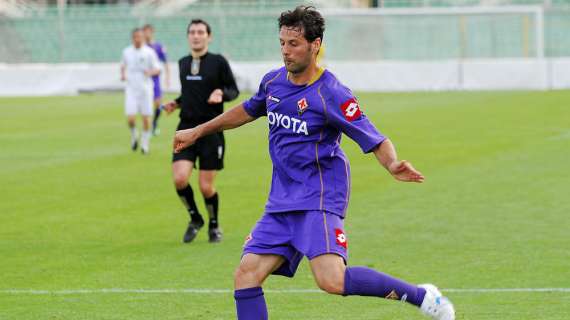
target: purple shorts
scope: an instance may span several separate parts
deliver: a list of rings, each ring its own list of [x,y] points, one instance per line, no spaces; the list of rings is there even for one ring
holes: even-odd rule
[[[265,213],[255,226],[245,242],[242,256],[248,253],[261,254],[273,254],[283,256],[286,260],[273,274],[293,277],[304,255],[310,260],[320,255],[331,253],[342,256],[346,264],[348,257],[347,239],[343,229],[344,221],[340,216],[324,211],[301,211],[299,212],[271,213]]]
[[[153,99],[155,100],[162,97],[162,93],[160,83],[160,78],[158,77],[153,77]]]

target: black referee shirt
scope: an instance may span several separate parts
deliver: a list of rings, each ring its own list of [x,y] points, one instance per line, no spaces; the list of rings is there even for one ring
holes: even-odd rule
[[[214,54],[208,52],[193,63],[194,58],[190,55],[179,59],[179,72],[181,87],[181,95],[175,100],[180,107],[180,117],[181,121],[191,126],[195,126],[208,121],[223,113],[223,108],[223,102],[235,99],[239,93],[234,77],[228,62],[222,55]],[[222,89],[223,93],[223,101],[222,103],[216,104],[208,104],[207,100],[211,94],[216,89]]]

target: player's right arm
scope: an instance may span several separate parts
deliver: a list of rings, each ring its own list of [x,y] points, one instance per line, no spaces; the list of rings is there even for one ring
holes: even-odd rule
[[[178,130],[175,135],[173,145],[175,154],[189,146],[194,144],[196,140],[204,136],[225,130],[233,129],[241,126],[256,119],[256,118],[250,115],[246,110],[243,103],[237,106],[236,106],[215,118],[194,128],[183,130]]]
[[[121,81],[126,81],[125,68],[124,64],[123,66],[122,64],[120,70],[121,77]]]
[[[236,106],[215,118],[194,128],[185,130],[180,130],[176,132],[173,144],[174,152],[179,152],[185,148],[195,143],[196,140],[203,136],[217,132],[231,129],[239,127],[260,117],[267,115],[266,96],[266,83],[270,74],[269,72],[261,82],[257,93],[248,100]]]
[[[126,81],[126,53],[124,49],[121,59],[120,72],[121,77],[121,81]]]

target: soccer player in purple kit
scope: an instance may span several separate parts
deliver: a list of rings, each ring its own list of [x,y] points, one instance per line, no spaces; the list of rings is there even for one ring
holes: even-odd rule
[[[164,69],[165,75],[165,80],[166,87],[168,90],[170,78],[170,72],[167,61],[166,51],[160,43],[155,41],[154,36],[154,27],[149,24],[145,24],[142,29],[145,37],[147,45],[153,49],[156,53]],[[160,131],[158,128],[158,120],[160,116],[161,112],[160,106],[161,104],[162,93],[160,79],[160,75],[156,75],[152,77],[153,83],[154,114],[152,122],[152,131],[153,135],[158,135]]]
[[[291,11],[283,12],[279,19],[281,50],[285,66],[267,73],[262,80],[257,93],[248,100],[210,121],[194,128],[178,131],[173,142],[175,152],[179,152],[204,135],[241,126],[265,115],[269,124],[269,151],[273,164],[272,184],[264,214],[247,237],[240,264],[235,273],[235,298],[238,320],[268,319],[267,309],[261,285],[270,274],[293,277],[303,256],[307,256],[317,285],[328,293],[346,296],[352,295],[371,296],[404,301],[416,306],[426,315],[439,320],[455,320],[454,306],[434,285],[428,284],[416,286],[366,267],[347,267],[347,240],[343,225],[350,192],[350,170],[347,158],[340,147],[342,132],[358,143],[364,153],[373,153],[381,165],[397,180],[407,182],[423,182],[424,178],[408,161],[398,160],[393,143],[378,131],[361,110],[358,102],[350,90],[340,83],[332,73],[317,66],[316,59],[324,34],[324,18],[312,7],[300,6]]]

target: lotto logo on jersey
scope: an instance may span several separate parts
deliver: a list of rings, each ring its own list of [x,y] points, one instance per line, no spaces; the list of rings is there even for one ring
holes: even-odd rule
[[[361,115],[361,112],[357,101],[353,97],[345,102],[341,105],[341,110],[346,120],[351,122],[358,119]]]
[[[336,241],[337,244],[345,248],[346,250],[348,245],[346,236],[342,229],[335,229]]]

